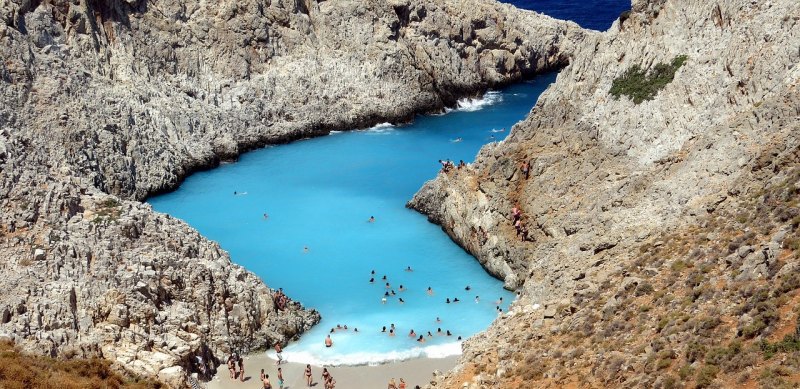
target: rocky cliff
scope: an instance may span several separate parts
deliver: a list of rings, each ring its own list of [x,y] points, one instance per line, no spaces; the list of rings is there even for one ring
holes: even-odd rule
[[[439,382],[446,387],[691,387],[757,385],[782,388],[800,377],[800,330],[797,319],[798,206],[797,202],[798,136],[800,128],[800,5],[795,0],[762,2],[732,0],[708,2],[637,0],[607,32],[587,37],[556,81],[541,97],[528,118],[515,126],[506,141],[485,146],[470,167],[441,174],[423,187],[409,205],[425,213],[520,296],[514,306],[485,333],[467,342],[460,367]]]
[[[209,367],[230,350],[246,351],[285,341],[313,325],[320,317],[294,303],[280,311],[273,302],[273,293],[256,276],[231,263],[228,255],[184,224],[138,203],[149,195],[174,188],[189,172],[213,166],[251,148],[382,122],[410,120],[415,113],[441,109],[458,98],[567,64],[573,52],[594,34],[567,23],[486,0],[355,1],[261,0],[208,2],[195,0],[0,0],[0,201],[0,289],[0,333],[28,350],[60,356],[103,356],[132,373],[158,378],[179,387],[186,372],[201,370],[196,355]]]

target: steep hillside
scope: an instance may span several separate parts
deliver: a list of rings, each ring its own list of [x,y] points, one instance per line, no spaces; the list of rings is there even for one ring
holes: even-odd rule
[[[181,385],[186,373],[210,369],[230,350],[244,352],[291,339],[318,321],[320,315],[292,303],[280,310],[275,295],[258,277],[231,263],[227,254],[184,224],[137,202],[152,194],[173,188],[190,172],[213,166],[251,148],[387,121],[409,120],[414,113],[438,110],[460,97],[566,64],[574,49],[590,34],[574,25],[486,0],[365,1],[259,0],[209,2],[197,0],[9,0],[0,2],[0,188],[0,289],[0,338],[12,339],[20,349],[62,357],[103,357],[134,374],[158,378],[174,386]]]
[[[511,288],[519,288],[520,300],[484,334],[468,341],[460,368],[443,380],[446,387],[461,387],[464,382],[491,387],[611,387],[726,387],[755,384],[770,387],[797,382],[797,287],[797,153],[800,124],[800,27],[800,4],[794,1],[753,2],[733,0],[713,2],[641,1],[602,35],[588,38],[552,87],[544,93],[528,118],[514,127],[507,140],[484,147],[473,166],[440,175],[424,187],[409,204],[427,214]]]

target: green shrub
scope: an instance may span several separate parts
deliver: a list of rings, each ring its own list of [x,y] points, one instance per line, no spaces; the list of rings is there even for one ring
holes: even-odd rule
[[[630,98],[636,105],[646,100],[652,100],[660,90],[672,81],[677,70],[684,64],[688,57],[683,54],[674,58],[669,64],[661,63],[655,65],[649,71],[642,69],[639,65],[635,65],[630,68],[621,76],[613,80],[609,93],[616,98],[624,95]]]
[[[708,365],[701,367],[697,374],[696,381],[696,388],[705,388],[711,385],[716,377],[719,371],[719,367],[712,365]]]

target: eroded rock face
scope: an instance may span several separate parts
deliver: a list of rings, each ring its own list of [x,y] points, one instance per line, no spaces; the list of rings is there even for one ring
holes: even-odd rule
[[[0,299],[0,336],[10,336],[26,349],[56,355],[104,356],[130,371],[179,385],[184,374],[198,370],[196,355],[210,366],[230,350],[245,351],[288,340],[315,324],[319,315],[293,304],[287,311],[276,310],[271,292],[256,276],[231,263],[226,253],[182,223],[134,201],[175,187],[186,175],[253,148],[381,122],[410,120],[414,113],[437,110],[461,97],[566,64],[575,48],[592,33],[567,23],[486,0],[354,1],[220,1],[64,0],[44,1],[11,0],[0,3],[0,213],[1,294]]]
[[[506,320],[466,346],[464,362],[483,353],[506,352],[515,345],[495,343],[537,322],[544,334],[542,311],[528,312],[532,304],[559,307],[561,299],[594,294],[608,275],[623,272],[623,265],[635,259],[641,244],[658,245],[658,235],[713,213],[721,204],[758,194],[740,184],[751,179],[749,173],[769,165],[774,159],[794,152],[798,146],[800,103],[799,83],[800,5],[794,1],[757,2],[729,0],[720,2],[634,1],[632,12],[601,35],[588,37],[552,87],[543,93],[529,117],[515,126],[506,141],[484,146],[473,165],[430,180],[409,203],[443,228],[510,288],[519,288],[521,296],[517,309],[527,314]],[[672,79],[652,100],[636,104],[626,97],[615,99],[609,93],[613,80],[635,65],[648,69],[682,55],[688,57]],[[755,279],[770,265],[763,253],[747,253],[742,278]],[[523,225],[528,229],[524,243],[513,227],[512,207],[521,208]],[[531,175],[526,180],[520,166],[528,161]],[[517,363],[503,360],[499,367],[506,371]],[[461,381],[453,380],[446,383],[461,386]],[[498,377],[489,377],[484,383],[489,384]]]

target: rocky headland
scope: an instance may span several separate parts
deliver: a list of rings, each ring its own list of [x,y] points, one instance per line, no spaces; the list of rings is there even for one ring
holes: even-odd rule
[[[485,0],[358,1],[264,0],[206,2],[194,0],[9,0],[0,2],[0,162],[0,289],[0,335],[26,351],[67,358],[101,356],[131,374],[159,379],[173,387],[183,386],[188,373],[212,369],[227,352],[255,350],[296,337],[319,320],[319,314],[292,302],[278,310],[273,292],[259,278],[231,262],[227,253],[186,225],[141,203],[147,196],[174,188],[191,172],[211,167],[253,148],[389,121],[409,121],[416,113],[440,110],[462,97],[566,65],[587,40],[598,40],[598,33],[582,30],[577,25]]]
[[[428,215],[520,297],[487,331],[467,341],[459,367],[435,381],[436,387],[502,388],[561,387],[651,387],[655,388],[736,387],[790,388],[800,380],[800,280],[798,264],[800,245],[800,148],[800,2],[732,0],[705,2],[638,0],[606,33],[587,35],[555,83],[543,94],[528,118],[516,125],[505,141],[484,146],[473,165],[446,173],[427,183],[408,205]]]

